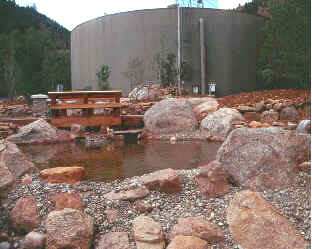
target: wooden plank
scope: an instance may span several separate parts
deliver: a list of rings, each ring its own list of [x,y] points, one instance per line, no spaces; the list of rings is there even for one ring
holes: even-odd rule
[[[127,130],[119,131],[114,131],[115,136],[116,135],[131,134],[135,134],[142,133],[143,129],[135,129],[131,130]]]
[[[52,111],[53,110],[70,109],[86,109],[103,108],[119,108],[123,107],[123,104],[117,103],[104,103],[102,104],[60,104],[53,106],[50,107]]]
[[[62,117],[54,118],[51,120],[51,124],[57,127],[69,127],[73,124],[79,124],[83,126],[107,126],[114,125],[118,126],[122,124],[122,122],[120,116],[89,116],[84,117],[73,116],[69,117]]]
[[[72,91],[70,92],[48,92],[48,95],[51,99],[56,98],[62,99],[71,98],[83,98],[83,96],[87,95],[89,99],[90,98],[94,97],[96,98],[114,97],[117,103],[119,100],[121,96],[121,91]]]

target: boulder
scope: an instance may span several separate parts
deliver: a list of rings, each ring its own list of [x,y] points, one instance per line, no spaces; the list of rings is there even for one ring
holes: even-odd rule
[[[204,119],[201,122],[200,126],[200,130],[205,131],[211,136],[222,137],[226,137],[231,130],[232,126],[232,122],[237,120],[244,121],[244,117],[240,114],[240,112],[235,109],[227,108],[222,108],[217,111],[210,114]]]
[[[28,233],[25,237],[25,239],[23,243],[23,249],[41,249],[45,248],[46,239],[46,235],[44,234],[32,231],[33,232]]]
[[[195,114],[197,119],[200,120],[201,115],[204,114],[208,114],[216,111],[217,110],[219,105],[215,98],[206,98],[205,97],[206,101],[201,103],[202,104],[196,105],[193,109],[193,110]]]
[[[73,166],[75,167],[60,167],[45,169],[41,171],[40,172],[40,176],[41,180],[52,183],[62,183],[73,184],[82,180],[85,175],[85,171],[83,167]]]
[[[84,210],[85,204],[81,199],[78,193],[58,193],[58,194],[51,195],[49,199],[53,202],[55,206],[55,210],[60,211],[58,210],[62,210],[65,208],[69,208],[76,209],[82,211]]]
[[[57,139],[57,133],[56,128],[53,127],[47,122],[43,119],[39,119],[39,120],[33,122],[25,126],[20,128],[17,134],[12,135],[7,138],[7,140],[12,142],[15,143],[23,144],[34,143],[41,143],[46,142]]]
[[[16,204],[14,208],[12,210],[9,217],[11,226],[17,231],[20,232],[30,232],[34,229],[40,226],[41,220],[39,214],[39,212],[36,205],[36,201],[35,197],[31,196],[27,196],[29,197],[24,197],[19,199]]]
[[[129,241],[128,233],[124,232],[110,232],[100,236],[98,243],[98,245],[94,248],[99,249],[131,249]]]
[[[146,85],[136,87],[130,92],[128,96],[130,99],[131,100],[138,101],[155,100],[159,99],[159,97],[163,95],[160,84],[155,84],[150,86]]]
[[[29,161],[27,157],[20,151],[16,144],[6,141],[2,140],[2,142],[0,139],[0,144],[2,143],[2,145],[6,148],[1,152],[0,153],[0,168],[4,168],[3,169],[7,168],[16,179],[17,179],[25,174],[30,172],[34,172],[37,170],[33,163]]]
[[[271,110],[269,111],[265,111],[261,113],[260,120],[261,123],[272,123],[279,120],[279,113],[276,111]]]
[[[212,161],[207,165],[201,168],[199,173],[196,177],[195,175],[195,180],[199,187],[200,193],[211,198],[222,196],[230,192],[230,185],[228,181],[229,176],[228,172],[224,169],[220,163],[216,161]]]
[[[259,190],[270,189],[281,189],[285,188],[291,184],[295,174],[296,163],[299,161],[306,161],[310,154],[310,136],[304,135],[300,136],[291,131],[284,131],[277,127],[272,127],[268,128],[262,128],[256,129],[246,128],[242,128],[232,131],[226,140],[218,150],[216,158],[229,173],[234,181],[241,186]]]
[[[207,242],[197,237],[191,236],[186,236],[178,235],[180,236],[176,236],[170,243],[167,248],[168,249],[205,249],[209,248],[206,246],[208,246]]]
[[[89,249],[91,245],[94,230],[94,226],[92,218],[88,215],[80,211],[73,209],[65,208],[64,210],[58,211],[53,211],[49,213],[46,222],[47,238],[46,249],[62,249],[66,248],[77,249]]]
[[[129,190],[127,191],[123,190],[117,193],[113,191],[108,193],[104,195],[104,198],[112,200],[123,200],[134,201],[138,199],[141,199],[145,197],[149,194],[149,190],[145,187],[144,186],[133,190]]]
[[[147,216],[142,215],[137,217],[136,217],[133,222],[133,226],[135,242],[136,242],[137,249],[163,249],[165,244],[161,224],[157,222],[156,222],[151,218]]]
[[[49,143],[53,143],[69,141],[76,137],[68,131],[62,130],[58,130],[43,119],[38,120],[33,122],[27,125],[20,128],[17,133],[12,135],[7,138],[7,140],[16,144],[32,144]]]
[[[196,130],[197,126],[197,121],[191,105],[188,101],[184,99],[179,99],[169,98],[157,103],[147,110],[144,116],[145,132],[157,135],[162,134],[176,133],[183,132],[191,132]]]
[[[254,249],[258,248],[265,249],[301,249],[306,248],[305,242],[301,235],[293,228],[291,223],[287,218],[280,214],[280,212],[267,201],[261,197],[261,194],[247,190],[243,190],[235,194],[230,202],[227,212],[227,221],[232,238],[245,249]]]
[[[188,217],[186,218],[179,218],[178,220],[178,224],[175,225],[169,235],[169,238],[172,239],[179,235],[186,236],[192,236],[197,237],[210,243],[215,242],[219,242],[225,239],[225,236],[221,228],[216,225],[205,220],[200,217]]]
[[[280,120],[289,120],[293,121],[297,120],[300,116],[300,115],[296,108],[292,105],[290,106],[288,106],[282,109],[282,111],[280,113]]]
[[[311,134],[311,121],[309,120],[302,120],[299,124],[296,129],[296,132],[300,134],[300,133],[305,134]]]
[[[146,187],[150,190],[156,190],[161,192],[172,193],[181,191],[182,187],[181,182],[182,182],[180,177],[175,170],[174,170],[170,168],[168,169],[160,170],[147,175],[141,177],[141,180]]]

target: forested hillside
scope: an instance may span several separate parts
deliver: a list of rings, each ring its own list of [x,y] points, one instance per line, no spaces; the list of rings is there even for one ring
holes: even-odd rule
[[[19,7],[14,1],[6,0],[0,0],[0,96],[7,96],[12,97],[18,95],[29,96],[33,94],[42,93],[56,89],[56,85],[62,83],[65,90],[70,88],[70,32],[59,24],[45,16],[37,12],[35,8],[29,7]]]
[[[261,87],[266,89],[275,88],[303,88],[307,89],[311,88],[311,66],[310,62],[311,48],[311,0],[253,0],[240,8],[241,11],[251,14],[261,14],[266,13],[268,17],[264,31],[265,33],[265,40],[261,49],[259,61],[257,66],[258,68],[257,79],[258,83]]]

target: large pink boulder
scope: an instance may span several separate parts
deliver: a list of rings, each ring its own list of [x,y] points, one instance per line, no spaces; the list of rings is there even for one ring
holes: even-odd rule
[[[77,249],[89,249],[93,238],[94,226],[93,219],[88,215],[80,211],[75,209],[65,208],[64,210],[58,211],[53,211],[49,213],[46,222],[47,238],[46,249],[62,249],[66,248]]]
[[[234,181],[241,186],[257,190],[274,189],[284,189],[292,183],[296,170],[296,164],[298,160],[302,161],[306,161],[309,156],[310,150],[310,135],[298,135],[294,132],[290,131],[285,131],[275,126],[270,128],[258,128],[260,129],[243,128],[233,130],[218,151],[216,158],[229,173]]]
[[[162,134],[176,133],[183,132],[190,132],[195,131],[198,125],[196,118],[191,105],[187,100],[181,99],[169,98],[155,104],[146,112],[144,116],[145,132],[157,135]]]
[[[228,181],[229,176],[228,172],[224,169],[220,163],[216,161],[212,161],[207,165],[201,168],[199,174],[194,178],[199,187],[200,192],[204,195],[215,198],[226,194],[231,191],[230,190],[230,185]]]
[[[0,143],[2,147],[3,145],[3,149],[0,153],[0,167],[2,168],[6,168],[11,172],[15,179],[17,179],[25,174],[25,173],[34,172],[37,170],[33,163],[29,161],[27,157],[23,154],[17,146],[16,144],[4,140],[0,140]]]
[[[29,197],[24,197],[19,199],[16,204],[14,208],[12,210],[9,217],[11,226],[17,231],[20,232],[30,232],[34,229],[40,226],[41,220],[39,214],[39,212],[36,205],[36,201],[35,197],[31,196],[27,196]]]
[[[141,180],[146,187],[150,190],[156,190],[161,192],[172,193],[181,191],[182,188],[181,179],[180,177],[175,170],[174,170],[170,168],[169,169],[159,170],[161,171],[156,171],[150,174],[141,177]]]
[[[248,190],[244,190],[235,194],[229,205],[227,212],[227,220],[232,238],[245,249],[301,249],[306,248],[305,241],[298,231],[294,229],[291,223],[287,218],[280,214],[280,212],[267,201],[261,197],[260,193],[253,192]]]
[[[62,183],[73,184],[82,180],[85,175],[85,171],[83,167],[73,166],[75,167],[61,167],[51,168],[40,171],[40,176],[41,180],[46,181],[52,183]]]

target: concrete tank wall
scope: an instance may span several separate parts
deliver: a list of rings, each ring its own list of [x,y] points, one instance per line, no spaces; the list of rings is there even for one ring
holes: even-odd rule
[[[200,60],[199,19],[204,18],[204,26],[206,69],[206,89],[208,89],[208,84],[210,80],[216,80],[216,87],[217,95],[222,96],[244,91],[249,91],[256,88],[256,70],[257,54],[259,43],[262,39],[263,35],[262,28],[264,25],[264,18],[246,14],[239,12],[210,9],[196,9],[184,8],[182,11],[182,45],[183,49],[182,60],[188,61],[192,67],[192,81],[200,85]],[[191,88],[192,83],[187,82],[186,87]]]
[[[143,62],[143,66],[138,67],[136,71],[142,73],[141,81],[152,80],[156,80],[158,74],[156,68],[155,55],[161,51],[163,54],[171,52],[176,54],[177,50],[177,10],[173,8],[169,9],[143,10],[109,15],[89,21],[80,25],[73,30],[71,36],[72,85],[73,89],[82,89],[91,85],[93,90],[98,89],[96,73],[103,64],[108,64],[112,70],[111,76],[109,79],[110,84],[113,89],[121,89],[125,95],[128,93],[130,88],[130,78],[125,76],[125,72],[129,72],[128,63],[136,58]]]
[[[126,72],[132,71],[140,72],[140,81],[156,81],[159,76],[159,69],[155,58],[164,57],[169,53],[177,54],[178,21],[176,8],[159,9],[135,11],[104,16],[79,25],[73,30],[71,36],[72,86],[74,90],[81,89],[91,86],[94,91],[98,88],[96,73],[103,64],[108,64],[112,69],[110,84],[113,89],[121,89],[124,95],[128,94],[130,87],[130,77],[125,75]],[[255,76],[257,53],[257,45],[260,39],[261,28],[264,24],[264,18],[238,12],[210,9],[181,8],[181,24],[182,58],[190,63],[192,70],[190,79],[185,83],[185,87],[191,89],[192,84],[196,83],[200,84],[200,57],[199,34],[199,19],[203,17],[205,28],[206,66],[206,84],[210,79],[217,81],[217,95],[222,96],[237,92],[252,90],[255,86]],[[144,63],[134,70],[129,70],[128,64],[136,58]]]

